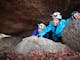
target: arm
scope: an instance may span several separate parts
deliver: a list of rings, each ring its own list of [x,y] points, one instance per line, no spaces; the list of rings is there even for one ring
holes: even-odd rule
[[[66,21],[66,25],[71,19],[71,18],[67,18]]]
[[[43,37],[46,33],[50,31],[52,27],[52,22],[50,22],[49,25],[38,34],[39,37]]]
[[[35,29],[32,34],[32,36],[36,36],[38,33],[38,29]]]
[[[80,13],[78,12],[72,15],[71,18],[68,18],[66,19],[66,23],[68,23],[70,20],[73,20],[75,18],[75,19],[80,19]],[[71,19],[72,18],[72,19]]]

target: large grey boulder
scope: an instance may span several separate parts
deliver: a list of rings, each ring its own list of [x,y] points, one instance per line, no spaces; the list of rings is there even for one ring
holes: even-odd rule
[[[15,52],[16,51],[23,54],[27,54],[27,52],[29,52],[33,50],[42,51],[42,52],[46,51],[47,52],[51,52],[55,53],[59,51],[60,51],[66,47],[67,47],[67,46],[63,44],[58,42],[54,42],[51,40],[44,38],[39,38],[39,40],[34,40],[35,36],[32,36],[24,38],[15,48]]]
[[[27,37],[22,40],[15,48],[11,53],[10,51],[10,54],[8,56],[8,60],[12,60],[10,59],[15,60],[76,60],[74,59],[79,60],[80,60],[80,54],[75,52],[69,48],[65,45],[57,42],[52,42],[54,41],[44,38],[39,38],[38,40],[34,40],[35,36],[29,36],[31,37]]]

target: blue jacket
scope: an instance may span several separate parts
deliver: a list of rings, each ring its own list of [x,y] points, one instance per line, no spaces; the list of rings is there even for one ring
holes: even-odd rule
[[[37,27],[33,32],[32,36],[37,36],[39,34],[38,29]],[[49,34],[45,34],[44,36],[45,38],[49,38]]]
[[[49,24],[44,30],[42,30],[38,35],[39,37],[43,37],[46,33],[52,30],[52,39],[54,40],[59,37],[61,37],[63,31],[65,26],[66,26],[66,24],[72,19],[70,18],[66,19],[65,21],[65,19],[61,19],[57,27],[54,26],[51,20]],[[55,29],[56,27],[56,31]]]

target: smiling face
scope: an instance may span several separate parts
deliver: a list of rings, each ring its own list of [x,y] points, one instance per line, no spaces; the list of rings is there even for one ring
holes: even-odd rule
[[[53,19],[52,21],[54,26],[57,26],[59,22],[59,19]]]
[[[38,32],[40,32],[47,26],[45,24],[41,23],[39,24],[38,25]]]

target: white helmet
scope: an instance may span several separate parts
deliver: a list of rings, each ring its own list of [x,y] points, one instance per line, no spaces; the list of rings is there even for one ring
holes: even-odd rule
[[[41,23],[39,25],[38,23],[38,28],[44,29],[46,26],[45,24]]]
[[[60,12],[55,12],[51,15],[52,17],[53,18],[62,19],[62,16]]]

